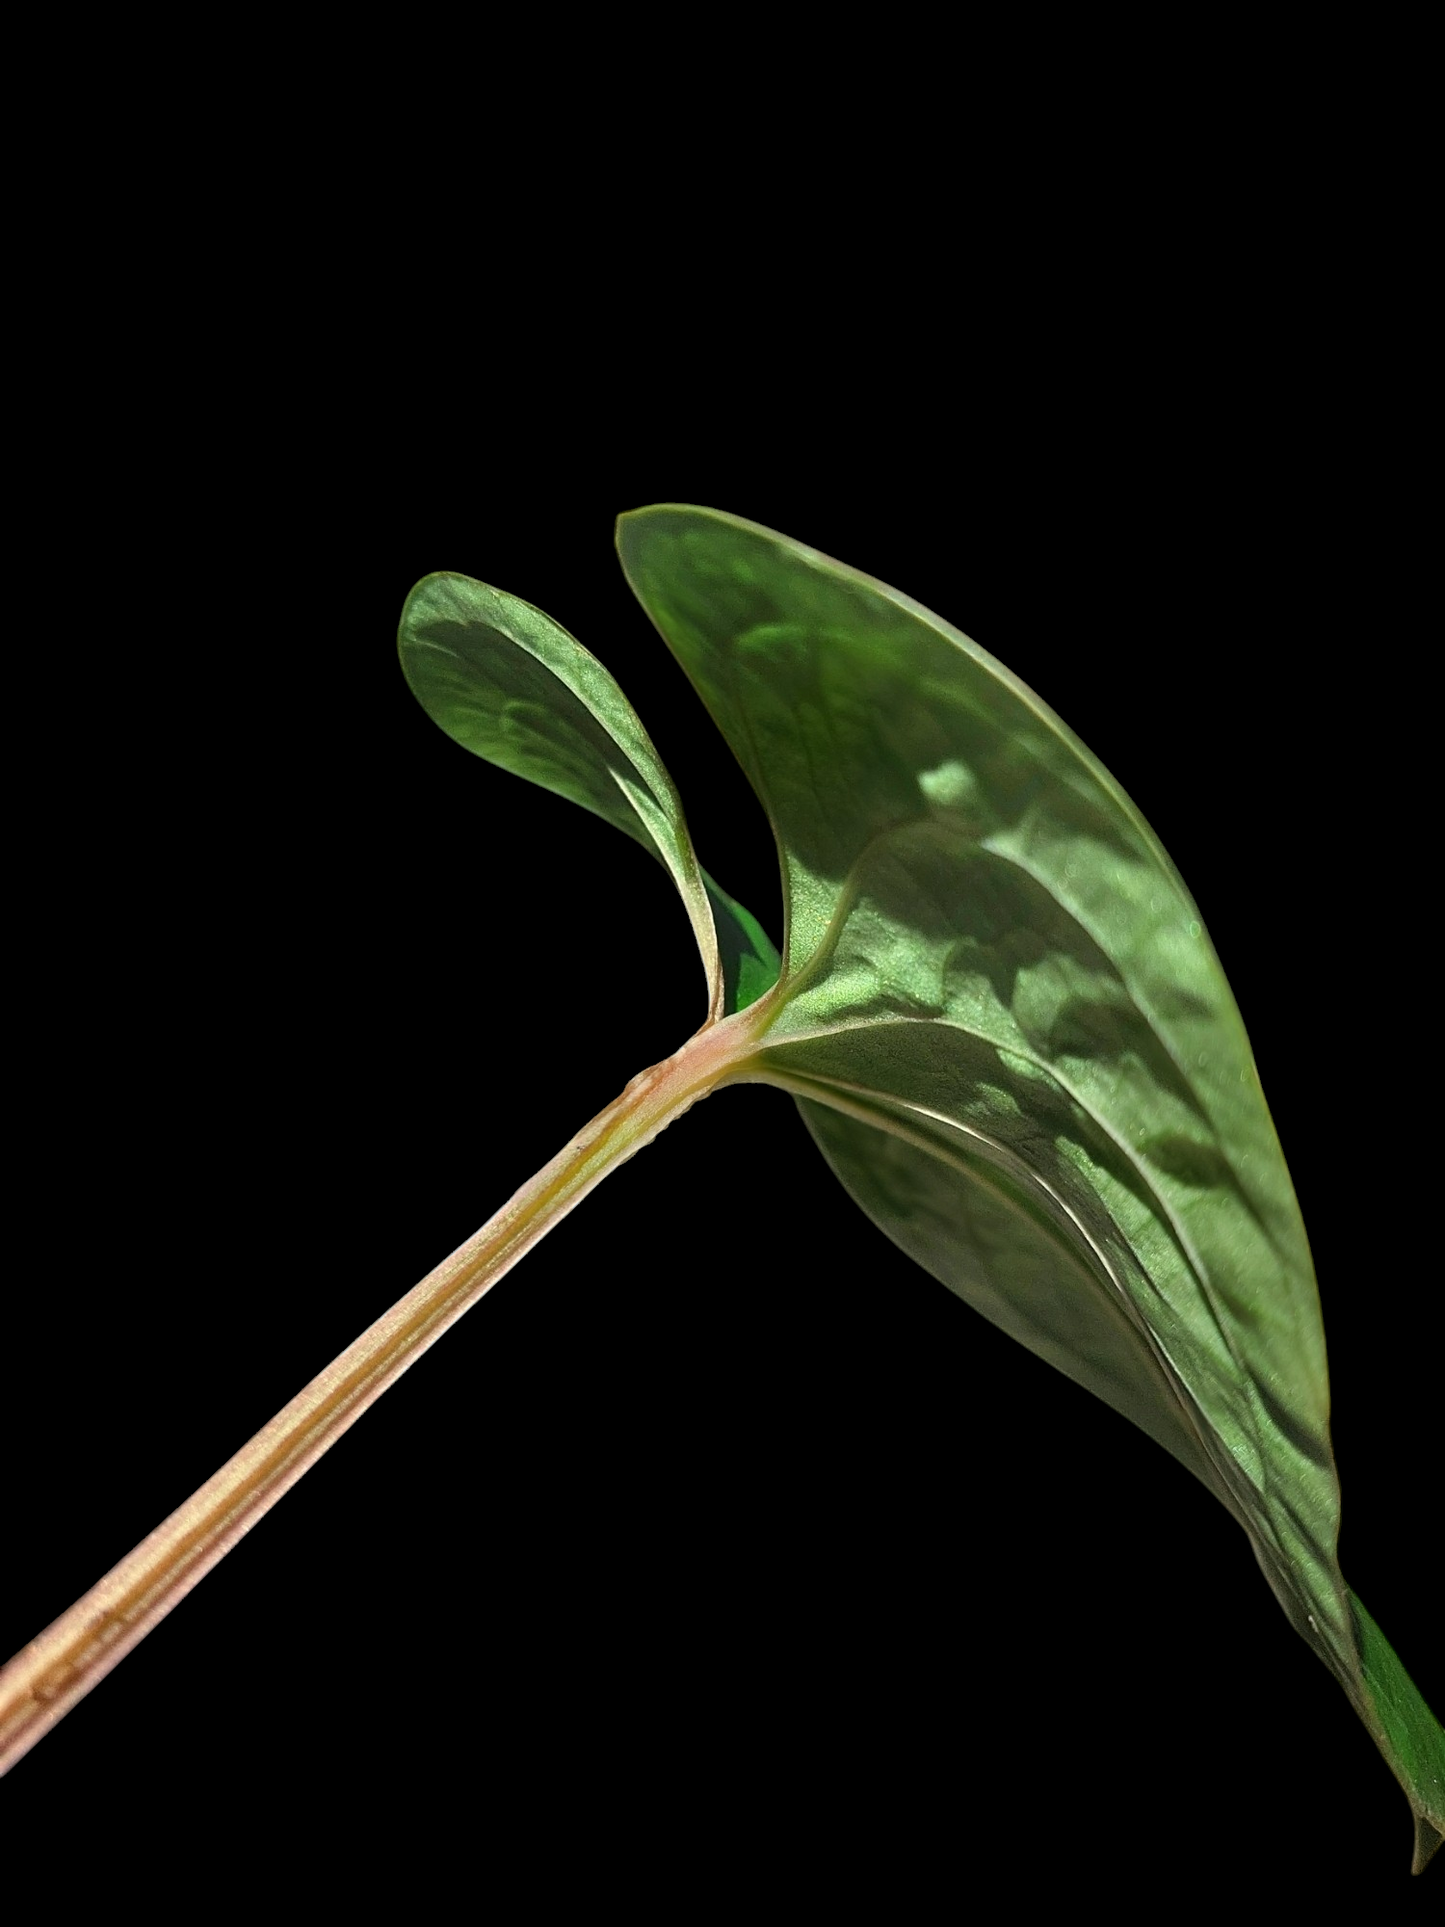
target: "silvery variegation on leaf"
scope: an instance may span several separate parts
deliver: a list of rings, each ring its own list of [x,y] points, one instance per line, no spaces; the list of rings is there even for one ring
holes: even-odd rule
[[[709,974],[709,1026],[735,1024],[738,1041],[713,1082],[766,1081],[788,1090],[841,1183],[890,1238],[983,1315],[1133,1420],[1208,1485],[1249,1534],[1262,1569],[1290,1620],[1343,1686],[1412,1803],[1418,1872],[1445,1835],[1445,1737],[1340,1571],[1336,1557],[1339,1510],[1319,1301],[1300,1214],[1236,1005],[1192,899],[1161,846],[1120,787],[1053,713],[987,652],[906,597],[791,540],[713,510],[665,505],[622,517],[617,540],[627,578],[737,756],[771,822],[782,858],[786,928],[781,959],[756,921],[710,880],[694,855],[676,789],[616,682],[565,630],[517,599],[456,574],[427,577],[408,599],[400,634],[405,674],[430,715],[469,750],[592,809],[656,854],[677,882]]]

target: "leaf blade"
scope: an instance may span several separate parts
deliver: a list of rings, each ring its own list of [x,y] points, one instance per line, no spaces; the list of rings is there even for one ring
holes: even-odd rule
[[[565,797],[618,828],[664,864],[683,901],[708,978],[710,1018],[731,1014],[740,994],[753,1002],[776,977],[776,954],[755,919],[708,878],[697,861],[675,784],[614,677],[559,624],[521,599],[462,575],[438,572],[417,583],[405,602],[397,639],[404,673],[421,706],[454,741],[483,759]]]
[[[1127,1303],[1096,1294],[1095,1359],[1072,1372],[1168,1445],[1185,1415],[1186,1459],[1248,1528],[1264,1572],[1295,1627],[1337,1675],[1395,1768],[1410,1750],[1390,1741],[1373,1699],[1382,1688],[1337,1563],[1339,1498],[1331,1448],[1323,1329],[1307,1239],[1240,1016],[1191,896],[1139,810],[1081,742],[1023,683],[966,636],[885,585],[772,531],[708,509],[665,504],[621,518],[618,547],[630,582],[731,744],[770,817],[781,849],[787,927],[775,1015],[756,1072],[791,1087],[846,1187],[900,1245],[1046,1357],[1074,1283],[1056,1285],[1049,1319],[994,1306],[965,1254],[977,1247],[976,1184],[953,1190],[954,1223],[920,1236],[896,1201],[869,1196],[907,1118],[915,1192],[926,1192],[920,1160],[984,1140],[1032,1172],[1073,1221],[1085,1256],[1102,1254]],[[1106,1323],[1122,1310],[1134,1339],[1118,1341],[1130,1365],[1110,1394]],[[1403,1779],[1419,1817],[1437,1797],[1406,1762]],[[1410,1686],[1421,1731],[1440,1731]],[[872,1146],[857,1137],[862,1108],[876,1127]],[[852,1116],[849,1127],[822,1122],[828,1106]]]

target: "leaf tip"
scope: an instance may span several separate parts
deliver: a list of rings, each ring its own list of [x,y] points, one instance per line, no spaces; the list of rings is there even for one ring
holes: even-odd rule
[[[1425,1871],[1445,1837],[1422,1812],[1415,1811],[1415,1846],[1411,1870],[1412,1874],[1419,1875]]]

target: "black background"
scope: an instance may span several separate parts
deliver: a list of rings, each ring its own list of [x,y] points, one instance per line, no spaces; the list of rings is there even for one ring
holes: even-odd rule
[[[664,872],[604,825],[463,755],[416,708],[395,668],[394,625],[407,588],[438,567],[481,575],[549,610],[616,673],[679,782],[703,862],[780,934],[772,845],[740,774],[625,586],[610,546],[613,515],[651,500],[702,501],[780,528],[892,583],[967,630],[1056,707],[1138,801],[1191,886],[1237,993],[1312,1235],[1330,1339],[1347,1574],[1436,1705],[1445,1695],[1424,1541],[1438,1483],[1432,1071],[1424,560],[1398,391],[1285,302],[1181,318],[1182,280],[1150,309],[1037,302],[983,324],[919,298],[883,334],[792,300],[705,317],[656,301],[593,353],[562,262],[501,302],[401,335],[375,285],[317,264],[269,333],[229,321],[214,354],[85,372],[86,458],[43,476],[39,562],[18,602],[36,688],[18,746],[41,757],[20,831],[22,1220],[34,1210],[35,1257],[9,1304],[7,1651],[63,1610],[641,1069],[676,1048],[702,1018],[703,978]],[[1336,1686],[1285,1624],[1237,1528],[1151,1443],[985,1325],[892,1250],[838,1190],[785,1097],[745,1088],[707,1102],[593,1195],[396,1387],[155,1633],[15,1770],[4,1795],[24,1826],[84,1808],[93,1838],[124,1856],[221,1824],[320,1858],[433,1820],[491,1871],[630,1887],[686,1860],[701,1893],[768,1875],[799,1895],[875,1863],[902,1879],[1060,1876],[1144,1894],[1161,1869],[1233,1879],[1305,1842],[1322,1878],[1400,1881],[1410,1853],[1406,1805]]]

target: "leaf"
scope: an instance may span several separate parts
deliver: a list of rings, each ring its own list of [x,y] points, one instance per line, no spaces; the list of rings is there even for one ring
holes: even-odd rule
[[[664,864],[683,899],[708,977],[710,1018],[730,1014],[753,1003],[776,980],[779,956],[754,918],[716,885],[697,863],[675,786],[625,696],[605,668],[551,618],[515,597],[459,574],[436,573],[422,580],[406,599],[398,641],[404,673],[422,706],[449,736],[476,755],[581,805],[623,831]]]
[[[841,1181],[882,1230],[976,1309],[1139,1424],[1208,1484],[1249,1533],[1262,1569],[1293,1624],[1339,1679],[1404,1787],[1417,1817],[1417,1868],[1445,1830],[1445,1743],[1438,1724],[1344,1583],[1336,1558],[1340,1497],[1329,1437],[1325,1341],[1306,1235],[1239,1014],[1194,902],[1148,825],[1104,768],[1035,695],[975,643],[893,590],[775,533],[711,510],[663,505],[621,518],[617,543],[630,583],[709,708],[769,814],[782,856],[787,926],[769,1030],[749,1074],[788,1089]]]

